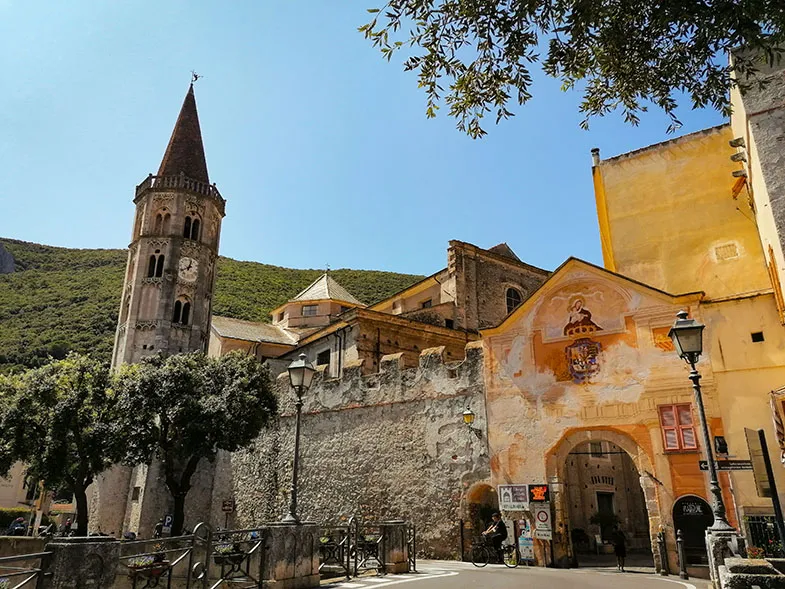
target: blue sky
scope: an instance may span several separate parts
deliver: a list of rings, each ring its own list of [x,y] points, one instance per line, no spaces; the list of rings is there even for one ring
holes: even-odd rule
[[[378,6],[374,0],[259,1],[137,0],[46,2],[27,0],[0,0],[0,236],[67,247],[126,248],[133,215],[133,187],[158,167],[194,68],[205,77],[195,87],[210,175],[228,201],[220,248],[221,255],[291,267],[348,267],[428,274],[446,265],[447,241],[457,239],[488,247],[505,240],[523,260],[551,270],[571,254],[601,264],[601,257],[590,173],[590,148],[598,146],[606,158],[669,138],[666,116],[653,110],[636,129],[623,123],[619,114],[593,121],[590,132],[579,129],[578,93],[561,93],[558,82],[537,75],[533,100],[510,121],[488,128],[488,137],[475,142],[456,130],[450,117],[424,118],[424,97],[413,74],[403,72],[399,62],[386,63],[355,28],[367,20],[366,8]],[[682,112],[683,134],[722,122],[717,112]]]

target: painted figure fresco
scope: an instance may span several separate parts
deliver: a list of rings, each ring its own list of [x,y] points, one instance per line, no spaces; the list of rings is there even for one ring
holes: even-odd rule
[[[571,299],[568,306],[569,316],[568,322],[563,329],[563,335],[571,335],[577,333],[596,331],[601,329],[597,324],[592,321],[592,314],[585,306],[585,301],[582,297],[578,296]]]

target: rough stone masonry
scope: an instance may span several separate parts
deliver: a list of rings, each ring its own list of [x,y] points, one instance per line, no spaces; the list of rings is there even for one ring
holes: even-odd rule
[[[463,422],[462,413],[468,405],[478,417],[474,427],[484,430],[485,416],[482,343],[467,344],[465,361],[444,363],[442,347],[422,351],[418,368],[403,369],[401,353],[383,357],[379,373],[362,376],[362,362],[347,366],[341,379],[327,379],[319,372],[304,399],[301,439],[299,510],[300,519],[321,523],[339,523],[354,515],[370,522],[399,517],[418,526],[418,553],[431,557],[456,557],[459,553],[459,523],[464,493],[473,483],[490,479],[487,440],[471,433]],[[286,374],[277,379],[277,392],[281,405],[281,417],[246,451],[218,457],[212,486],[213,524],[224,525],[221,500],[234,497],[237,507],[229,525],[242,526],[279,519],[287,511],[294,442],[293,397]]]

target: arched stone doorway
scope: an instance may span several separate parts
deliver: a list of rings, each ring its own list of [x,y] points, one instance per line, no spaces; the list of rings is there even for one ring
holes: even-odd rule
[[[464,497],[462,514],[468,528],[474,530],[479,534],[491,519],[491,515],[498,510],[498,497],[495,488],[486,483],[475,483],[468,490]]]
[[[712,509],[708,502],[699,496],[687,495],[679,498],[673,503],[673,530],[681,530],[684,543],[685,560],[688,565],[697,565],[708,564],[708,558],[706,549],[705,530],[712,525],[714,519]]]
[[[499,509],[497,492],[495,488],[486,483],[479,482],[472,485],[465,494],[462,501],[461,513],[462,525],[461,533],[462,539],[461,543],[464,555],[471,553],[471,544],[474,538],[478,537],[488,524],[491,519],[491,515]]]
[[[554,508],[554,556],[557,563],[566,566],[577,561],[572,539],[572,530],[578,527],[571,522],[570,511],[582,510],[579,524],[584,526],[584,538],[578,538],[596,549],[594,536],[598,533],[606,539],[614,523],[610,517],[592,516],[610,512],[619,516],[619,506],[624,506],[620,523],[628,539],[628,546],[640,548],[652,554],[654,566],[659,570],[661,562],[656,538],[661,525],[661,519],[651,459],[629,435],[612,429],[583,429],[565,434],[546,456],[546,471],[551,485]],[[575,508],[575,489],[570,489],[570,482],[575,482],[586,486],[581,495],[584,503]],[[608,463],[604,465],[601,454],[608,454]],[[588,478],[585,482],[580,479],[579,473]],[[591,474],[592,467],[598,474]],[[609,550],[601,543],[602,550]]]

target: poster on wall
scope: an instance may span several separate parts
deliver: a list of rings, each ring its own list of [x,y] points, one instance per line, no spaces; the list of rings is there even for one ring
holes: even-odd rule
[[[520,557],[523,560],[534,560],[534,550],[533,539],[529,536],[525,536],[521,535],[518,539],[518,545]]]
[[[532,511],[534,518],[534,537],[541,540],[552,540],[552,527],[550,503],[539,503],[541,504],[532,505]]]
[[[500,485],[498,488],[500,510],[505,511],[525,511],[529,509],[528,500],[528,490],[527,485]]]

